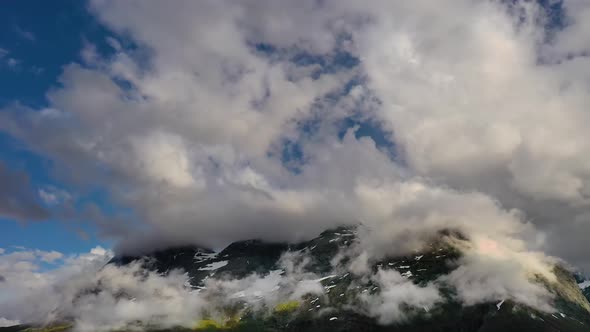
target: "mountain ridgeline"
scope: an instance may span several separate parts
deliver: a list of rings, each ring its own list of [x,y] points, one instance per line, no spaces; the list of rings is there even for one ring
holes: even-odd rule
[[[283,275],[287,273],[281,265],[281,259],[287,253],[305,253],[306,260],[303,273],[314,273],[324,292],[305,295],[296,300],[287,299],[266,310],[254,310],[247,301],[240,301],[240,294],[231,305],[220,309],[225,315],[201,319],[191,327],[177,327],[139,326],[141,330],[160,331],[384,331],[424,332],[428,331],[447,332],[489,332],[496,331],[575,332],[590,331],[590,304],[570,272],[558,266],[554,270],[557,282],[538,281],[554,296],[555,312],[544,312],[510,300],[487,302],[466,306],[457,299],[456,290],[449,286],[441,286],[440,291],[444,300],[431,307],[403,307],[404,318],[391,322],[383,322],[363,308],[362,294],[379,294],[382,290],[373,280],[350,273],[345,269],[335,269],[334,264],[347,264],[346,258],[339,260],[338,254],[355,244],[356,234],[354,229],[344,227],[324,232],[312,240],[293,245],[270,243],[254,240],[236,242],[217,253],[204,248],[194,247],[172,248],[137,257],[125,256],[115,257],[109,264],[124,266],[140,261],[145,268],[164,275],[180,268],[188,274],[189,282],[186,286],[193,291],[198,292],[206,288],[208,279],[239,279],[254,275],[263,276],[275,273]],[[395,270],[415,285],[423,286],[436,281],[456,268],[455,261],[461,257],[461,252],[444,241],[434,241],[424,250],[403,256],[385,258],[370,264],[374,273],[385,270]],[[72,326],[67,324],[33,328],[24,326],[0,329],[0,331],[18,331],[26,328],[30,331],[68,330]],[[584,290],[586,297],[590,292],[589,288]]]

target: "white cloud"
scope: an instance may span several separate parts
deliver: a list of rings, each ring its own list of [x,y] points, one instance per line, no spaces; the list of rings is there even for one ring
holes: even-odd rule
[[[96,247],[88,254],[68,256],[56,251],[48,251],[23,248],[17,251],[7,252],[0,253],[0,274],[3,278],[3,282],[0,283],[0,302],[9,302],[20,298],[25,297],[34,292],[49,286],[66,276],[72,275],[89,266],[100,266],[106,262],[105,260],[109,259],[112,253],[100,247]],[[42,263],[52,263],[55,267],[47,271],[41,268]]]
[[[109,251],[104,248],[100,246],[99,246],[92,248],[90,251],[90,257],[95,256],[103,256],[108,255]]]
[[[31,148],[50,156],[76,185],[103,185],[117,204],[130,208],[143,227],[130,229],[122,222],[99,222],[105,232],[120,240],[118,250],[131,251],[189,243],[218,247],[235,240],[253,238],[277,241],[296,241],[314,236],[328,227],[362,221],[371,231],[365,235],[364,260],[356,266],[360,272],[368,261],[384,255],[417,249],[438,230],[455,227],[476,243],[483,239],[502,244],[509,261],[523,263],[504,279],[485,280],[483,294],[464,287],[459,295],[467,302],[515,295],[520,300],[530,295],[530,305],[543,303],[544,295],[528,284],[529,271],[545,273],[548,269],[547,258],[531,250],[546,249],[588,268],[587,246],[590,164],[586,159],[589,154],[587,60],[585,39],[590,5],[582,1],[568,1],[565,7],[572,22],[549,43],[545,43],[545,18],[540,7],[530,2],[508,6],[499,2],[456,1],[442,9],[425,0],[408,2],[372,1],[369,5],[355,1],[261,1],[168,4],[98,0],[90,2],[92,13],[114,33],[123,33],[140,47],[132,51],[111,40],[116,55],[101,58],[89,43],[83,51],[87,67],[75,63],[64,67],[59,88],[48,91],[51,112],[41,112],[18,105],[0,112],[0,128],[30,144]],[[368,137],[358,138],[350,128],[340,140],[341,122],[353,115],[382,127],[395,149],[394,158]],[[449,281],[460,286],[497,265],[507,268],[503,259],[469,255]],[[331,71],[318,64],[296,65],[291,59],[302,51],[327,60],[344,51],[361,60],[357,67]],[[284,140],[296,141],[302,153],[298,175],[285,169],[282,158]],[[261,43],[277,49],[268,53],[255,47]],[[341,93],[354,77],[356,86],[347,94]],[[523,285],[526,294],[513,291],[509,284]]]
[[[74,320],[76,330],[85,331],[102,331],[125,328],[138,322],[165,327],[181,325],[191,327],[206,314],[215,318],[225,315],[219,308],[237,303],[247,303],[253,310],[270,310],[286,299],[300,300],[304,294],[323,294],[324,290],[315,274],[302,272],[301,265],[309,262],[298,254],[286,255],[281,261],[281,269],[264,276],[254,274],[241,279],[234,279],[209,277],[205,283],[205,287],[197,291],[187,286],[189,276],[182,271],[171,271],[166,276],[142,270],[140,261],[124,266],[104,265],[106,257],[97,255],[105,250],[93,249],[94,254],[84,254],[73,257],[58,269],[38,274],[42,278],[52,281],[38,287],[25,289],[20,287],[21,297],[10,299],[0,298],[0,310],[8,320],[39,323],[50,322],[66,317]],[[93,259],[87,260],[90,255]]]
[[[173,186],[183,188],[194,186],[197,190],[204,187],[204,183],[197,184],[195,179],[191,173],[188,151],[179,137],[165,134],[155,134],[149,137],[138,139],[132,142],[137,153],[138,164],[137,168],[142,170],[148,179],[159,182],[160,181]]]
[[[542,284],[533,283],[536,273],[547,273],[548,269],[532,270],[528,266],[522,267],[522,261],[510,258],[501,259],[473,253],[467,253],[457,268],[448,275],[440,278],[457,289],[459,299],[466,305],[471,305],[479,303],[498,301],[509,299],[517,303],[527,305],[540,310],[550,312],[555,310],[552,304],[553,296]],[[549,273],[546,280],[554,281],[555,277]],[[538,258],[532,258],[536,265]]]
[[[17,325],[21,324],[20,323],[20,321],[16,320],[10,320],[0,317],[0,327],[7,327]]]
[[[42,188],[38,190],[38,194],[45,204],[50,205],[55,205],[63,203],[68,201],[72,199],[71,194],[64,190],[54,187],[48,187],[46,188]]]
[[[361,299],[368,303],[368,309],[370,314],[378,318],[380,323],[387,324],[406,320],[410,318],[410,314],[408,308],[421,312],[428,312],[435,305],[443,300],[436,286],[431,284],[422,287],[415,284],[395,270],[379,270],[373,278],[380,291],[375,294],[361,293]]]
[[[497,199],[510,208],[526,209],[536,199],[565,200],[575,207],[585,202],[579,194],[583,168],[572,173],[565,165],[584,145],[574,138],[584,122],[573,104],[580,96],[560,93],[545,103],[562,82],[558,69],[542,68],[535,61],[539,30],[534,24],[536,8],[526,5],[523,24],[516,30],[513,17],[499,4],[457,1],[444,16],[421,0],[409,5],[376,1],[374,6],[360,6],[353,2],[304,3],[293,8],[286,2],[266,6],[225,3],[173,6],[146,2],[133,9],[123,2],[93,1],[91,8],[100,20],[115,31],[128,31],[130,38],[151,49],[149,68],[123,47],[111,58],[93,58],[90,69],[71,63],[60,78],[63,87],[49,92],[50,108],[60,110],[59,117],[24,109],[3,115],[3,128],[71,168],[71,180],[87,183],[91,179],[105,185],[119,205],[131,207],[146,224],[146,233],[135,231],[118,235],[131,241],[122,244],[127,250],[139,246],[145,237],[159,239],[158,246],[189,242],[215,246],[249,236],[277,240],[295,240],[315,235],[324,228],[341,223],[354,223],[360,216],[370,224],[396,228],[382,221],[402,208],[405,197],[396,190],[417,190],[417,207],[431,194],[470,199],[490,210],[498,209],[492,201]],[[351,131],[341,143],[336,136],[339,121],[357,111],[392,131],[403,165],[391,161],[369,138],[357,140]],[[328,55],[344,50],[360,58],[360,67],[329,72],[314,78],[310,70],[318,65],[298,66],[279,54],[302,50]],[[494,212],[489,219],[467,223],[478,213],[458,204],[464,211],[452,212],[469,227],[519,233],[521,219],[510,217],[496,227],[495,218],[503,219],[505,212]],[[298,138],[306,160],[299,175],[287,172],[281,161],[281,140]],[[357,74],[367,78],[333,104],[325,94],[338,91]],[[301,136],[297,125],[317,118],[319,130],[312,136]],[[252,46],[260,41],[282,48],[274,55],[263,55]],[[442,188],[449,186],[457,190],[482,191],[495,199],[477,193],[463,196]],[[409,220],[429,217],[416,207],[414,216],[401,216]],[[154,15],[175,17],[162,25],[152,19]],[[298,29],[277,30],[275,19]],[[551,132],[538,129],[548,120],[555,128]],[[118,85],[121,79],[129,82],[131,89]],[[63,126],[74,118],[77,126]],[[470,20],[454,20],[457,14]],[[340,43],[338,35],[350,36]],[[429,225],[428,219],[416,225]]]
[[[65,256],[61,253],[56,251],[44,252],[39,251],[37,254],[43,262],[52,263],[57,260]]]

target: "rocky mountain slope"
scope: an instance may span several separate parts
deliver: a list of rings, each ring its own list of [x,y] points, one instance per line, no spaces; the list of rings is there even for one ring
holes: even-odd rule
[[[390,323],[382,323],[361,309],[363,295],[378,294],[381,290],[374,280],[356,276],[344,270],[334,269],[334,262],[338,262],[340,252],[354,244],[355,238],[354,229],[340,228],[324,232],[315,239],[295,245],[265,243],[255,240],[236,242],[217,253],[207,249],[195,247],[176,248],[160,251],[141,257],[116,257],[110,263],[124,266],[140,259],[146,268],[165,274],[175,269],[181,269],[188,273],[190,284],[185,285],[197,292],[205,289],[209,278],[234,279],[244,278],[254,273],[261,276],[286,274],[279,261],[285,253],[304,253],[307,260],[304,272],[320,276],[318,280],[323,288],[323,295],[305,295],[299,300],[286,300],[265,311],[253,310],[251,303],[239,299],[247,294],[236,294],[232,305],[222,308],[223,315],[200,320],[190,329],[201,331],[417,331],[461,331],[465,332],[516,331],[552,332],[557,331],[590,331],[590,305],[582,293],[572,274],[559,267],[555,268],[557,282],[540,281],[555,297],[555,312],[543,312],[513,301],[505,300],[466,306],[455,299],[455,290],[450,287],[441,287],[445,301],[432,307],[406,307],[406,318]],[[434,242],[426,249],[408,256],[388,257],[377,262],[371,266],[374,272],[394,270],[417,285],[425,285],[438,279],[455,268],[453,262],[461,256],[461,252],[442,242]],[[68,330],[69,324],[62,324],[36,329],[22,326],[0,331],[19,331],[27,328],[31,331],[45,331]],[[139,325],[134,327],[146,330],[159,330],[156,326],[151,327]],[[189,330],[185,326],[171,330]],[[346,264],[346,258],[338,264]]]
[[[588,280],[582,276],[578,275],[575,275],[576,280],[580,289],[581,289],[583,295],[589,300],[590,300],[590,280]]]

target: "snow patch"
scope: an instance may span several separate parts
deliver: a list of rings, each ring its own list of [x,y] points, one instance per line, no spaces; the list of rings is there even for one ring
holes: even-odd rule
[[[337,275],[328,275],[330,276],[323,277],[319,279],[313,280],[315,282],[319,282],[329,279],[337,277]]]
[[[194,258],[195,263],[198,263],[215,258],[219,254],[215,253],[207,253],[199,251],[200,252],[195,253]]]
[[[199,271],[205,271],[216,270],[227,265],[228,263],[228,261],[220,261],[218,262],[214,262],[207,265],[201,268],[199,268]]]

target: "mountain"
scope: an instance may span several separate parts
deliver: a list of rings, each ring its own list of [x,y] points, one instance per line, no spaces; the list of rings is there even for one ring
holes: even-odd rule
[[[582,277],[583,278],[581,278],[576,275],[576,280],[580,289],[581,289],[583,295],[589,300],[590,300],[590,280],[588,280]]]
[[[430,308],[407,308],[408,318],[382,325],[365,311],[354,308],[359,294],[377,294],[381,291],[374,281],[361,278],[342,270],[342,274],[334,274],[333,264],[339,252],[353,245],[356,236],[353,229],[343,227],[323,232],[318,238],[294,245],[271,243],[254,240],[236,242],[217,253],[205,248],[193,247],[171,248],[139,257],[124,256],[115,258],[109,263],[122,266],[139,261],[148,269],[166,274],[175,269],[184,269],[190,278],[190,287],[197,291],[206,287],[208,278],[224,278],[229,279],[244,278],[255,273],[261,276],[277,273],[282,274],[280,259],[286,253],[305,253],[309,260],[305,266],[305,272],[320,276],[319,281],[324,289],[324,295],[304,295],[301,301],[285,300],[264,314],[252,310],[244,303],[225,308],[226,317],[200,320],[192,330],[205,331],[391,331],[417,332],[436,331],[488,332],[495,331],[575,332],[590,331],[590,304],[584,296],[573,275],[563,268],[556,266],[554,271],[558,281],[552,283],[540,281],[555,297],[556,312],[548,313],[508,300],[465,306],[455,299],[455,290],[449,287],[441,289],[445,301]],[[461,252],[442,241],[434,241],[427,249],[407,256],[389,257],[383,259],[370,266],[374,272],[381,270],[396,270],[404,277],[419,285],[425,285],[452,271],[454,267],[453,261],[461,257]],[[10,330],[0,328],[0,332],[19,331],[27,328],[31,331],[50,331],[67,330],[69,325],[54,325],[43,328],[15,327]],[[179,327],[165,331],[185,331],[190,329]],[[154,327],[143,327],[144,330],[160,331]]]
[[[573,275],[575,280],[583,295],[590,301],[590,280],[583,274],[579,272],[575,272]]]

